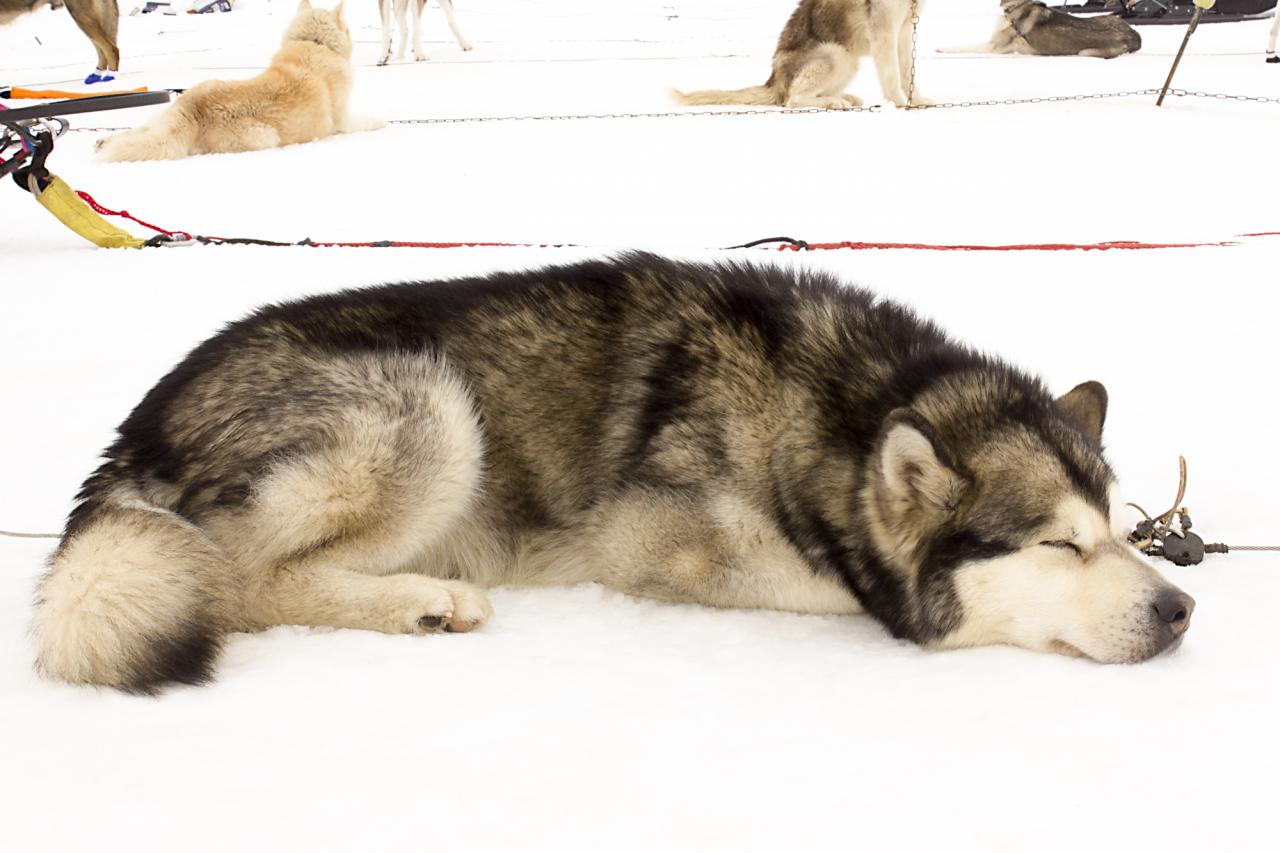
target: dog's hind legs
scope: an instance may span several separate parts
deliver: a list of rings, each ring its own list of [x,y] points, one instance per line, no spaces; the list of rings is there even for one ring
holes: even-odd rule
[[[461,33],[455,18],[454,8],[452,0],[439,0],[442,9],[445,12],[448,24],[459,46],[464,52],[472,50],[473,46]]]
[[[295,624],[369,629],[393,633],[472,629],[490,615],[484,594],[463,582],[409,573],[423,568],[428,574],[457,577],[454,566],[423,565],[425,555],[465,519],[479,491],[483,456],[480,426],[464,387],[431,357],[372,355],[341,359],[317,371],[326,379],[322,389],[296,383],[283,399],[316,397],[322,410],[290,413],[287,405],[280,406],[272,433],[289,436],[291,450],[275,452],[272,462],[249,482],[243,503],[228,511],[213,505],[202,525],[245,571],[248,620],[254,625]]]
[[[99,70],[113,72],[119,70],[118,27],[118,11],[115,3],[100,4],[96,6],[87,0],[71,0],[67,4],[68,11],[78,26],[91,41],[95,48]]]

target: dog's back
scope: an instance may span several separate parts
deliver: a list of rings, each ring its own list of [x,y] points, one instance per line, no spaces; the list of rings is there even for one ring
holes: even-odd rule
[[[1047,56],[1082,55],[1110,58],[1139,50],[1142,42],[1137,31],[1118,17],[1110,15],[1080,17],[1058,10],[1049,8],[1037,0],[1025,0],[1013,6],[1006,5],[1006,13],[1013,29],[1024,38],[1034,53]]]

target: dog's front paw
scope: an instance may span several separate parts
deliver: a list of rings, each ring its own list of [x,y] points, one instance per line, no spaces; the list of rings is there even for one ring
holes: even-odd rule
[[[424,53],[418,52],[414,52],[414,62],[421,62],[429,60],[429,56]]]
[[[850,107],[859,107],[863,105],[863,100],[857,96],[845,93],[841,96]]]
[[[463,52],[468,52],[474,50],[474,45],[468,42],[464,41],[460,43],[460,47]]]

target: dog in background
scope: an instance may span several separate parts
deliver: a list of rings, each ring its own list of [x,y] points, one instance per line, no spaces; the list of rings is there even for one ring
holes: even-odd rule
[[[860,98],[844,92],[854,78],[862,57],[872,56],[885,100],[899,107],[930,104],[912,85],[912,12],[923,6],[923,0],[801,0],[783,29],[774,54],[771,74],[765,85],[736,90],[672,91],[675,101],[685,105],[768,105],[801,108],[847,109],[862,104]]]
[[[1001,0],[1002,17],[990,41],[980,45],[962,48],[939,49],[939,53],[964,53],[1027,54],[1045,56],[1083,56],[1109,59],[1139,50],[1142,44],[1141,36],[1135,29],[1116,16],[1077,17],[1065,12],[1049,8],[1038,0]]]
[[[86,85],[115,79],[119,67],[118,30],[118,9],[117,0],[0,0],[0,25],[7,24],[20,15],[30,12],[48,3],[56,8],[64,4],[77,25],[92,42],[97,52],[97,69],[85,78]]]
[[[426,0],[379,0],[382,30],[382,44],[381,57],[377,65],[386,65],[391,58],[392,26],[392,11],[394,11],[400,35],[399,48],[395,58],[404,59],[408,35],[408,28],[406,22],[407,13],[411,7],[413,14],[413,54],[415,61],[424,61],[428,59],[422,47],[421,32],[421,19]],[[446,16],[450,28],[459,46],[464,52],[472,50],[473,46],[463,36],[456,22],[452,0],[439,0],[440,5]]]
[[[352,117],[347,108],[352,81],[351,57],[352,42],[341,3],[332,11],[312,8],[308,0],[301,0],[297,13],[284,34],[282,46],[263,73],[247,80],[202,82],[183,93],[165,113],[146,126],[104,138],[98,142],[99,157],[106,161],[177,159],[196,154],[243,152],[312,141],[339,133],[378,129],[383,123],[374,119]]]

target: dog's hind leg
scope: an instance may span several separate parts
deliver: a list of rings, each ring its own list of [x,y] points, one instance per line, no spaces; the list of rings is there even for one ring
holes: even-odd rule
[[[414,27],[413,32],[413,55],[416,61],[426,61],[429,57],[426,55],[422,45],[422,22],[425,0],[409,0],[412,4],[413,18]]]
[[[382,33],[382,38],[379,59],[376,65],[383,66],[389,62],[392,51],[391,45],[392,41],[391,29],[392,25],[392,7],[395,0],[379,0],[379,8]]]
[[[367,356],[343,360],[324,372],[332,388],[324,393],[342,396],[340,410],[313,420],[324,424],[323,433],[313,434],[255,478],[244,505],[229,513],[214,512],[204,526],[251,578],[247,598],[250,621],[256,625],[293,624],[367,629],[399,634],[472,629],[491,613],[483,592],[456,579],[455,566],[422,566],[422,554],[449,534],[467,514],[480,488],[482,449],[480,427],[465,390],[444,366],[425,356]],[[422,567],[437,577],[409,573]]]
[[[342,568],[321,556],[282,564],[258,592],[252,613],[261,625],[285,624],[369,630],[385,633],[425,634],[446,631],[463,634],[481,625],[492,616],[492,608],[483,591],[462,581],[439,579],[416,574],[399,574],[377,577]]]
[[[784,106],[795,108],[847,109],[861,104],[861,100],[844,92],[856,73],[858,63],[837,45],[823,45],[809,52],[791,77]]]
[[[455,18],[454,8],[452,0],[439,0],[441,8],[445,13],[448,24],[460,48],[465,52],[473,49],[473,45],[464,37],[459,28]]]

